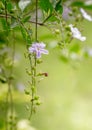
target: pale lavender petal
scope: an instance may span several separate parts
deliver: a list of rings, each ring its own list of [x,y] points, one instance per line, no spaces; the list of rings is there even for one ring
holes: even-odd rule
[[[44,54],[48,54],[49,53],[48,50],[42,49],[39,51]]]
[[[39,58],[41,58],[41,52],[39,51],[36,52],[36,57]]]
[[[35,52],[35,50],[32,46],[31,48],[30,46],[29,51],[31,53]]]
[[[38,43],[37,45],[37,43],[33,43],[32,46],[33,48],[37,48]]]
[[[40,46],[41,48],[45,48],[46,45],[42,42],[41,41]]]
[[[39,58],[41,58],[41,54],[48,54],[49,53],[48,50],[44,49],[46,45],[42,42],[40,43],[38,43],[34,42],[31,46],[30,48],[29,46],[29,52],[32,53],[36,53],[36,57]]]

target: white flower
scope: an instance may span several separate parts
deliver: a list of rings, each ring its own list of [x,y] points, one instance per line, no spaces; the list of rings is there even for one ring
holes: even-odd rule
[[[69,25],[69,26],[71,30],[72,34],[73,37],[82,41],[85,41],[86,39],[86,37],[81,35],[80,31],[75,27],[74,28],[72,24]]]
[[[80,12],[81,12],[83,17],[89,21],[92,21],[92,17],[86,13],[84,9],[80,8]]]

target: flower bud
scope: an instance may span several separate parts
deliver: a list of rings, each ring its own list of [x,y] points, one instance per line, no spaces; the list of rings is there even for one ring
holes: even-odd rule
[[[43,62],[41,59],[37,59],[37,63],[39,64]]]
[[[60,34],[60,30],[59,29],[55,29],[55,32],[56,34]]]
[[[29,95],[31,93],[27,90],[24,90],[25,94]]]
[[[38,100],[39,98],[39,96],[35,96],[34,99],[34,100]]]
[[[70,31],[70,27],[69,26],[65,26],[65,29],[68,31]]]
[[[39,101],[35,103],[37,104],[35,105],[39,105],[38,106],[42,103]]]
[[[70,15],[68,16],[72,16],[73,15],[72,12],[67,13]]]
[[[78,11],[77,10],[77,7],[73,7],[72,10],[74,12]]]

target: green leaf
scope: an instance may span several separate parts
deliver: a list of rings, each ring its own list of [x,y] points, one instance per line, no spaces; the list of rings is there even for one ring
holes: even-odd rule
[[[80,7],[85,9],[92,10],[92,4],[86,5],[84,2],[80,1],[75,1],[73,2],[72,2],[71,6],[75,6]]]
[[[0,1],[0,10],[3,9],[5,9],[3,2]]]
[[[12,2],[7,2],[7,10],[10,12],[11,11],[13,7],[11,3]]]
[[[80,1],[74,1],[74,3],[73,1],[71,5],[74,6],[83,7],[84,6],[84,2]]]
[[[56,4],[55,10],[61,14],[63,13],[63,6],[61,5],[62,1],[63,0],[59,0]]]
[[[84,5],[83,8],[85,9],[92,10],[92,4],[90,5]]]
[[[27,31],[22,27],[20,27],[21,33],[24,39],[27,43],[29,46],[32,42],[31,39],[31,35],[32,31],[25,32]],[[28,35],[28,33],[29,33],[29,34]]]
[[[40,0],[39,3],[40,8],[46,12],[48,13],[49,10],[50,12],[50,14],[53,10],[52,2],[51,4],[49,0]]]
[[[78,43],[74,44],[70,47],[70,52],[76,52],[77,53],[80,49],[80,44],[76,44]]]
[[[56,16],[52,15],[49,19],[49,21],[54,22],[55,21],[59,22],[58,18]]]
[[[31,17],[32,16],[28,16],[24,18],[23,21],[23,22],[27,22]]]
[[[20,26],[21,33],[25,41],[26,41],[26,31]]]
[[[4,31],[5,31],[5,34],[7,37],[10,31],[10,26],[7,24],[6,19],[1,19],[2,26]]]

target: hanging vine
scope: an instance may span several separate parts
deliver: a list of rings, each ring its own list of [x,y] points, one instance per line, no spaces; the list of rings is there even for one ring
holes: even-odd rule
[[[42,42],[38,42],[38,34],[37,30],[38,18],[38,0],[36,0],[36,4],[34,5],[36,5],[35,9],[36,7],[35,11],[36,9],[35,14],[35,43],[34,41],[30,47],[29,45],[28,52],[29,54],[28,55],[30,63],[31,71],[29,71],[27,70],[28,75],[31,75],[31,80],[30,84],[31,88],[31,92],[27,92],[25,89],[25,93],[27,94],[30,94],[31,98],[31,102],[30,106],[29,110],[30,109],[29,119],[30,119],[33,113],[36,112],[37,105],[38,106],[41,104],[39,96],[37,94],[37,77],[40,76],[46,75],[47,76],[45,73],[40,74],[42,73],[37,74],[36,70],[37,68],[37,64],[41,63],[39,59],[41,58],[41,54],[48,54],[48,51],[43,48],[45,48],[45,44]]]

